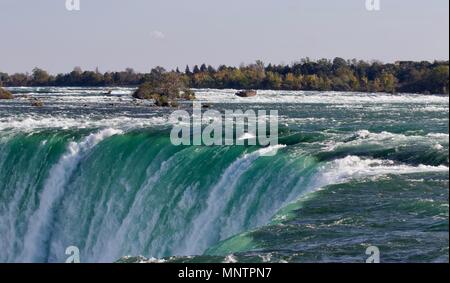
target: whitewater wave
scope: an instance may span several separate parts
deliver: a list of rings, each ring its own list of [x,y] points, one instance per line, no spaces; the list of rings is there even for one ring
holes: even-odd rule
[[[235,95],[238,90],[230,89],[221,90],[205,89],[195,89],[196,96],[199,101],[211,103],[239,103],[286,104],[290,103],[297,104],[368,104],[402,103],[406,104],[409,103],[414,104],[429,103],[444,104],[449,105],[448,96],[435,96],[415,94],[397,94],[397,95],[378,93],[353,93],[331,92],[293,91],[281,91],[259,90],[257,97],[247,98],[242,98]],[[428,106],[427,111],[439,111],[443,107],[430,108],[433,106]]]
[[[398,141],[402,140],[413,139],[435,138],[436,139],[444,139],[448,140],[449,136],[448,134],[442,133],[429,133],[425,136],[413,135],[407,135],[398,133],[394,133],[385,131],[378,133],[371,132],[367,130],[359,130],[356,134],[358,138],[363,139],[367,139],[379,141],[392,140],[394,139]]]
[[[75,95],[79,96],[96,95],[110,94],[111,95],[129,95],[133,93],[137,88],[121,87],[116,87],[112,88],[104,87],[50,87],[8,87],[7,89],[15,94],[24,94],[31,95],[35,94],[65,96],[71,96]]]
[[[147,238],[141,237],[137,239],[133,239],[133,233],[139,233],[149,235],[152,233],[155,228],[159,214],[155,213],[151,218],[147,219],[146,225],[141,227],[136,227],[136,219],[140,218],[142,213],[145,209],[145,206],[148,205],[146,197],[153,189],[156,184],[164,174],[166,174],[175,167],[178,159],[183,154],[182,150],[161,163],[155,172],[151,165],[147,170],[147,181],[139,188],[131,206],[125,218],[121,221],[120,225],[113,230],[108,230],[107,234],[115,236],[109,236],[105,234],[105,238],[102,240],[95,240],[95,235],[88,235],[88,243],[92,242],[90,252],[93,253],[92,258],[96,258],[100,262],[110,262],[120,257],[121,248],[117,248],[117,243],[129,243],[136,240],[139,243],[133,243],[131,252],[138,253],[142,252],[139,247],[145,246]],[[159,243],[163,246],[168,243]],[[159,159],[157,156],[155,160]]]
[[[164,117],[138,118],[134,118],[122,116],[103,119],[97,119],[89,117],[80,117],[74,118],[47,116],[38,116],[30,115],[23,117],[10,117],[0,118],[0,131],[10,130],[16,132],[29,132],[41,129],[60,129],[64,130],[71,129],[84,129],[107,128],[119,128],[125,130],[155,126],[169,125],[168,119]]]
[[[320,166],[315,176],[308,186],[308,189],[304,191],[292,201],[285,203],[275,215],[271,222],[285,221],[291,217],[291,212],[297,208],[297,203],[306,199],[313,193],[317,191],[324,190],[329,186],[345,183],[356,180],[361,180],[367,178],[373,178],[377,179],[389,175],[402,175],[418,173],[445,172],[449,172],[449,167],[441,165],[437,166],[421,165],[415,166],[403,164],[398,164],[391,160],[387,160],[366,158],[361,158],[357,156],[347,156],[347,157],[328,162]]]
[[[333,135],[334,139],[328,140],[321,144],[324,146],[323,150],[327,152],[333,152],[339,150],[345,150],[351,147],[355,148],[363,146],[374,146],[385,149],[394,148],[398,148],[399,146],[412,147],[422,146],[424,148],[444,149],[443,145],[448,145],[449,141],[448,134],[442,133],[429,133],[425,135],[408,135],[400,133],[395,133],[384,131],[376,133],[368,130],[360,130],[352,135],[342,138],[338,135]],[[440,148],[436,148],[437,145]]]
[[[76,167],[87,153],[99,143],[106,138],[123,133],[122,131],[109,128],[88,136],[82,142],[71,142],[68,146],[67,151],[50,171],[39,198],[39,208],[29,217],[28,229],[24,239],[24,248],[23,253],[20,258],[25,262],[33,262],[42,260],[43,252],[41,249],[45,246],[45,242],[51,230],[52,220],[52,211],[64,193],[65,186]]]
[[[428,172],[444,172],[449,171],[449,167],[443,165],[437,166],[422,165],[414,166],[402,164],[397,164],[391,160],[372,159],[368,158],[366,159],[355,156],[347,156],[347,157],[333,161],[322,168],[319,174],[324,185],[330,185],[350,181],[348,180],[373,176],[380,176],[390,174],[398,175],[402,174],[406,174]]]
[[[227,168],[215,186],[211,190],[208,197],[206,208],[197,216],[193,222],[189,237],[185,242],[190,244],[182,250],[180,250],[181,254],[193,254],[197,252],[205,250],[210,244],[217,241],[217,234],[211,234],[211,230],[219,230],[223,223],[220,222],[221,215],[225,215],[225,210],[232,197],[236,192],[236,186],[237,186],[241,176],[248,170],[255,160],[269,153],[287,147],[284,145],[276,145],[261,149],[249,154],[247,154],[235,161]],[[231,234],[236,231],[227,230],[227,233]]]

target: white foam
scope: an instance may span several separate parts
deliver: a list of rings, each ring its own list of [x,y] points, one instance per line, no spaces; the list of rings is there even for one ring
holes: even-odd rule
[[[380,176],[390,174],[397,175],[427,172],[444,172],[449,171],[448,167],[443,165],[437,166],[422,165],[414,166],[402,164],[397,164],[393,161],[389,160],[373,159],[365,159],[355,156],[347,156],[347,157],[330,162],[322,167],[318,176],[318,184],[316,184],[316,188],[328,185],[340,183],[350,181],[348,180],[374,176]]]
[[[259,158],[279,149],[285,147],[285,145],[273,145],[242,156],[242,157],[236,160],[224,171],[219,180],[210,191],[206,202],[207,204],[206,208],[194,219],[189,237],[185,242],[190,244],[179,251],[183,254],[193,254],[197,252],[205,250],[212,241],[211,238],[212,234],[210,231],[219,224],[218,220],[222,214],[223,215],[227,205],[232,197],[239,182],[240,177],[252,166],[253,162]]]
[[[232,254],[228,255],[227,255],[224,260],[223,263],[237,263],[238,261],[234,255]]]
[[[321,166],[315,176],[302,193],[294,198],[295,200],[290,202],[286,202],[282,207],[289,208],[289,205],[305,199],[313,192],[322,190],[327,186],[346,183],[352,180],[360,180],[366,178],[380,178],[387,175],[401,175],[417,173],[434,172],[449,172],[449,167],[443,165],[437,166],[422,165],[414,166],[403,164],[397,164],[391,160],[386,160],[366,158],[361,158],[357,156],[347,156],[347,157],[329,162]],[[290,210],[281,210],[273,217],[273,221],[283,221],[289,218],[288,214]]]
[[[123,87],[115,87],[111,88],[103,87],[9,87],[8,90],[19,95],[46,95],[63,96],[67,95],[72,96],[103,96],[107,94],[112,96],[117,95],[129,95],[133,93],[137,88]]]
[[[239,97],[234,94],[239,90],[229,89],[220,90],[218,89],[194,89],[197,99],[202,102],[215,103],[274,103],[278,104],[282,103],[311,104],[334,104],[338,105],[347,104],[353,105],[358,104],[398,104],[396,103],[424,104],[424,106],[417,106],[412,108],[413,111],[439,112],[448,111],[448,107],[441,106],[449,104],[448,96],[409,94],[365,93],[358,93],[327,91],[329,92],[307,91],[285,91],[259,90],[257,97],[245,98]],[[120,102],[120,99],[127,100],[131,100],[131,94],[137,89],[133,87],[116,87],[112,88],[100,87],[79,88],[75,87],[13,87],[7,89],[17,94],[18,97],[25,96],[32,96],[45,97],[57,101],[63,101],[73,103],[93,102],[100,103]]]
[[[211,89],[195,89],[196,96],[199,101],[211,103],[275,103],[318,104],[391,104],[395,103],[428,104],[449,104],[448,96],[425,95],[415,94],[397,94],[395,95],[383,93],[359,93],[337,92],[292,91],[281,91],[259,90],[257,97],[245,98],[239,97],[235,95],[238,90],[230,89],[221,90]],[[439,111],[442,107],[431,105],[427,105],[427,110],[432,111]]]
[[[435,142],[439,141],[439,142],[444,144],[448,143],[448,134],[438,133],[433,133],[422,136],[420,135],[408,135],[397,133],[393,133],[385,131],[378,133],[371,132],[367,130],[360,130],[355,133],[353,137],[355,138],[348,141],[335,141],[335,139],[330,139],[325,142],[325,148],[322,150],[329,151],[333,151],[340,147],[345,146],[354,146],[362,144],[381,144],[384,146],[392,145],[390,146],[397,146],[401,144],[406,144],[410,145],[418,143],[429,145],[430,141]],[[437,149],[436,147],[433,148]]]
[[[392,132],[383,131],[379,133],[374,133],[367,130],[361,130],[357,132],[357,134],[358,138],[363,139],[369,139],[374,140],[381,141],[389,139],[404,139],[420,137],[421,136],[407,136],[403,134],[391,133]]]
[[[161,259],[155,258],[154,257],[148,258],[140,257],[140,261],[139,259],[138,263],[165,263],[166,261],[165,259]]]
[[[0,118],[0,130],[9,130],[23,132],[28,132],[41,129],[88,129],[103,128],[107,127],[125,129],[123,130],[145,127],[168,124],[168,118],[164,117],[136,118],[121,116],[99,119],[94,118],[87,116],[80,116],[75,118],[71,118],[58,116],[34,115],[25,115],[21,117],[8,117]]]
[[[140,248],[145,245],[145,238],[140,238],[131,240],[129,237],[130,233],[141,233],[150,236],[158,220],[158,214],[156,213],[147,221],[146,225],[136,226],[136,220],[141,214],[147,204],[145,196],[155,185],[162,175],[173,169],[179,157],[180,151],[161,163],[156,172],[149,170],[154,167],[148,166],[147,171],[146,183],[139,188],[132,204],[126,216],[118,227],[114,227],[115,230],[105,229],[109,237],[104,237],[101,242],[98,239],[98,231],[93,232],[89,231],[86,241],[89,253],[93,253],[91,257],[95,257],[97,262],[109,262],[114,260],[121,256],[122,249],[126,247],[130,247],[131,252],[141,253]],[[116,243],[124,243],[119,247]]]
[[[432,147],[437,150],[441,150],[445,148],[440,144],[436,144]]]
[[[429,136],[427,137],[438,138],[446,139],[448,140],[449,138],[449,134],[441,133],[430,133],[426,135]]]
[[[45,182],[43,190],[40,195],[38,208],[29,219],[28,228],[27,232],[24,238],[24,247],[22,255],[20,259],[25,262],[34,262],[36,257],[39,257],[40,250],[45,248],[45,241],[50,230],[52,211],[53,208],[63,195],[66,183],[79,163],[86,154],[88,152],[103,140],[114,135],[123,133],[122,131],[110,128],[99,131],[101,132],[91,134],[78,143],[72,142],[68,145],[66,153],[60,159],[51,169]]]

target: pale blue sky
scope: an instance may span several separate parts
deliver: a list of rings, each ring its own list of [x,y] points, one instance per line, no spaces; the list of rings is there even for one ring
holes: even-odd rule
[[[267,63],[290,63],[303,57],[318,58],[332,58],[338,56],[345,58],[378,59],[387,62],[398,60],[429,60],[449,58],[449,0],[381,0],[381,12],[368,12],[365,7],[365,0],[159,0],[81,0],[81,11],[71,12],[65,9],[65,0],[0,0],[0,71],[13,72],[26,72],[37,65],[53,73],[70,71],[75,66],[93,70],[97,65],[101,71],[121,70],[129,66],[139,71],[148,71],[156,65],[172,68],[179,66],[207,63],[216,66],[220,64],[237,65],[260,59]]]

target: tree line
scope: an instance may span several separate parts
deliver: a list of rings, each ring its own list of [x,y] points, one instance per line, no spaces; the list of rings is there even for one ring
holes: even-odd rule
[[[84,71],[77,66],[71,73],[51,75],[46,71],[36,67],[30,74],[19,73],[10,75],[0,72],[0,85],[9,86],[135,86],[160,79],[169,73],[177,76],[192,88],[213,88],[295,90],[333,91],[382,92],[394,93],[398,92],[436,94],[449,94],[449,61],[422,62],[404,61],[393,63],[382,63],[378,61],[346,60],[341,58],[314,60],[306,58],[291,64],[267,65],[260,61],[251,64],[234,67],[222,65],[217,68],[205,64],[192,66],[188,66],[183,70],[177,69],[168,71],[161,67],[156,67],[148,73],[138,73],[130,68],[120,72],[114,72]]]

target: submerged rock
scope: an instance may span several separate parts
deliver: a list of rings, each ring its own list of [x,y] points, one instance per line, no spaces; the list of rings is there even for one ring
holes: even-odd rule
[[[0,99],[13,99],[14,97],[10,92],[0,87]]]
[[[202,107],[202,109],[208,109],[213,107],[213,105],[211,104],[203,104]]]
[[[246,91],[241,91],[236,93],[237,96],[242,97],[253,97],[257,95],[257,91],[253,90],[244,90]]]
[[[35,98],[31,100],[31,102],[32,106],[37,107],[43,107],[44,105],[44,103],[40,100]]]

